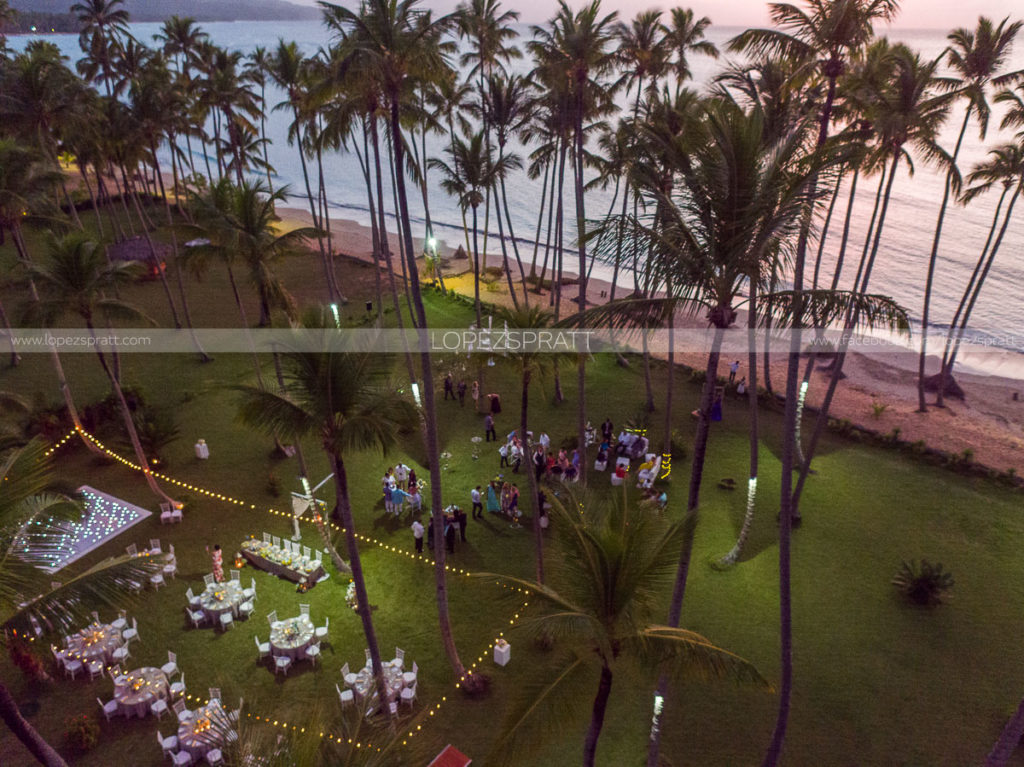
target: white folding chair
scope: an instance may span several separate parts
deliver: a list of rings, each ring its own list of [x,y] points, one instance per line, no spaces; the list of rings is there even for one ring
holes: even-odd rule
[[[177,566],[175,553],[173,544],[169,544],[169,560],[163,567],[163,573],[165,577],[168,576],[176,579]]]
[[[281,541],[280,537],[276,536],[272,536],[272,540],[273,546],[275,546],[279,548],[281,547]]]
[[[264,643],[259,640],[258,636],[254,636],[254,641],[256,645],[258,653],[258,661],[259,661],[269,656],[271,649],[269,642]]]
[[[207,588],[216,585],[216,580],[214,574],[205,574],[204,577],[204,583]]]
[[[112,627],[119,631],[123,631],[127,625],[127,615],[125,610],[120,610],[118,618],[111,623]]]
[[[310,548],[307,546],[303,546],[302,548],[302,552],[303,556],[307,558],[307,559],[312,557],[312,553]]]
[[[414,661],[412,666],[412,670],[403,673],[403,682],[405,686],[415,685],[418,677],[418,664]]]
[[[217,765],[223,765],[224,761],[222,751],[218,748],[214,748],[207,752],[204,758],[210,767],[214,767]]]
[[[171,753],[172,764],[175,767],[187,767],[192,764],[193,759],[190,753],[184,750],[179,750],[179,751]]]
[[[187,600],[188,598],[189,607],[195,609],[199,608],[201,604],[201,600],[199,596],[195,595],[190,585],[186,592]]]
[[[159,721],[165,713],[169,712],[167,701],[159,698],[150,704],[150,713],[157,717]]]
[[[83,670],[83,663],[78,659],[66,657],[64,663],[65,674],[75,680],[77,673]]]
[[[230,572],[230,579],[232,582],[236,582],[240,583],[241,574],[240,570],[232,569]]]
[[[167,655],[168,661],[161,667],[161,671],[168,677],[174,676],[180,672],[176,660],[176,653],[167,650]]]
[[[256,596],[256,583],[254,578],[251,578],[251,587],[242,590],[243,598],[247,601],[254,601]]]
[[[310,613],[310,604],[304,604],[300,603],[299,606],[300,612],[300,616],[308,617]]]
[[[264,531],[262,534],[263,541],[267,543],[271,543],[271,538],[270,534]]]
[[[165,738],[158,729],[156,735],[164,756],[166,756],[178,747],[178,740],[176,735],[169,736]]]
[[[321,627],[315,627],[315,635],[318,640],[322,640],[327,636],[329,629],[329,616],[325,616],[325,624]]]
[[[112,653],[111,657],[114,662],[120,664],[124,663],[130,655],[130,652],[127,644],[115,649]]]
[[[404,658],[405,654],[403,649],[399,648],[396,645],[395,652],[395,657],[390,661],[390,665],[397,668],[402,669],[404,666]]]
[[[132,619],[132,628],[126,628],[122,633],[122,638],[126,644],[132,641],[140,641],[140,639],[137,627],[137,620],[134,616]]]
[[[103,676],[104,670],[104,663],[100,660],[94,660],[86,662],[86,669],[89,675],[90,681]]]
[[[173,523],[173,512],[171,504],[167,502],[163,502],[159,504],[161,509],[160,518],[161,524]]]
[[[117,715],[118,711],[118,705],[117,701],[113,699],[105,703],[102,702],[98,696],[96,699],[107,721],[110,721],[111,717]]]
[[[411,686],[407,686],[403,688],[400,694],[401,702],[410,706],[411,707],[416,697],[416,692],[417,684],[415,681]]]
[[[357,675],[351,672],[348,663],[346,662],[341,669],[341,675],[345,684],[349,687],[354,686],[357,680]]]
[[[180,523],[183,518],[183,509],[179,506],[174,506],[171,511],[171,516],[170,518],[173,523]]]
[[[193,716],[193,712],[187,709],[185,700],[180,699],[173,704],[172,708],[178,719],[179,723],[183,723],[190,720]]]
[[[180,698],[184,697],[186,690],[185,677],[183,671],[178,680],[170,685],[170,694],[172,698]]]
[[[319,643],[313,643],[306,648],[305,653],[306,658],[316,665],[319,661],[321,650]]]
[[[234,626],[234,622],[233,616],[231,612],[225,612],[220,615],[219,620],[222,631],[226,631]]]
[[[238,617],[248,620],[251,616],[254,610],[254,605],[252,601],[247,601],[240,604],[237,609],[238,613]]]
[[[209,701],[218,700],[216,701],[221,701],[221,689],[218,687],[208,687],[209,697]]]
[[[341,690],[337,683],[335,685],[341,704],[343,708],[354,704],[354,694],[351,689]]]
[[[163,573],[161,572],[153,575],[149,578],[149,582],[152,587],[156,590],[166,585]]]
[[[288,670],[292,664],[292,658],[288,656],[275,656],[275,673],[283,673],[286,675]]]
[[[128,556],[133,557],[139,556],[138,555],[137,545],[133,543],[126,547],[126,552]]]
[[[193,610],[187,607],[186,606],[185,610],[194,628],[200,628],[205,621],[205,614],[200,610]]]
[[[274,610],[267,615],[267,619],[272,629],[278,622],[278,618],[276,610]]]
[[[149,553],[153,554],[158,553],[162,553],[162,551],[160,539],[150,539],[149,546]]]

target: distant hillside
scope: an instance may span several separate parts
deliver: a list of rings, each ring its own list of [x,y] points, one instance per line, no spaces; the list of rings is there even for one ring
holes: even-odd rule
[[[201,22],[247,20],[303,20],[320,18],[320,11],[314,7],[296,5],[282,0],[126,0],[124,7],[130,13],[132,21],[143,22],[153,21],[160,22],[173,15],[192,17]],[[43,13],[66,14],[75,0],[13,0],[10,4],[14,9]]]

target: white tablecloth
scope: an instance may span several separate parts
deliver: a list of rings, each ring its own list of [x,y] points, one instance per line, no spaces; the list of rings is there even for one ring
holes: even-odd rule
[[[390,700],[396,698],[404,687],[403,674],[401,669],[388,663],[383,663],[382,668]],[[372,669],[365,666],[356,676],[356,681],[352,688],[361,696],[371,695],[377,689],[373,674]]]
[[[242,588],[240,583],[233,581],[217,583],[206,588],[199,598],[201,608],[206,618],[211,624],[216,626],[219,622],[220,615],[229,612],[234,613],[238,605],[243,601]]]
[[[214,700],[193,712],[193,717],[180,725],[177,735],[180,748],[186,751],[197,761],[201,759],[213,748],[221,748],[224,744],[227,733],[233,729],[233,724],[218,700]]]
[[[141,667],[115,680],[114,698],[118,704],[119,710],[125,717],[136,716],[141,718],[149,714],[150,705],[158,699],[169,699],[169,687],[167,678],[159,668],[151,667]]]
[[[123,644],[121,632],[111,625],[92,623],[87,627],[70,636],[67,649],[72,657],[86,663],[97,660],[106,664],[112,661],[113,652]]]
[[[299,616],[280,621],[271,628],[270,641],[273,656],[288,656],[294,659],[304,658],[306,648],[313,642],[315,628],[308,616]]]

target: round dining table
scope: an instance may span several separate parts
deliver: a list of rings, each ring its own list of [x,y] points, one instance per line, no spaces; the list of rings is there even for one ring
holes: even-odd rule
[[[313,643],[315,632],[315,627],[308,616],[304,615],[276,622],[271,629],[269,642],[271,646],[272,656],[288,656],[295,660],[304,657],[306,649]]]
[[[112,662],[114,651],[123,645],[123,641],[121,631],[109,624],[100,624],[94,622],[85,628],[69,636],[67,647],[70,656],[83,662],[83,664],[95,661],[101,661],[104,665]]]
[[[240,582],[235,581],[215,583],[206,588],[199,597],[200,608],[210,625],[218,626],[221,615],[230,612],[236,615],[238,606],[244,601],[243,592]]]
[[[211,749],[223,747],[233,728],[233,723],[219,701],[215,699],[193,711],[193,716],[180,724],[177,734],[179,747],[188,752],[195,762],[201,761]]]
[[[158,699],[169,700],[170,694],[168,679],[161,669],[154,667],[143,667],[114,678],[114,698],[117,702],[119,711],[126,717],[145,717],[150,711],[151,705]]]
[[[382,668],[389,699],[395,699],[401,692],[404,686],[403,673],[400,667],[394,666],[389,663],[383,663]],[[353,688],[360,697],[366,697],[375,686],[373,673],[371,667],[365,667],[357,673]]]

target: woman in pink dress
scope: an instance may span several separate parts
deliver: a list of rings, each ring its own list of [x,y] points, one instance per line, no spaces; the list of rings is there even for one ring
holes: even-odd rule
[[[222,551],[219,544],[215,545],[211,553],[212,567],[212,572],[216,581],[219,582],[224,582],[223,562]]]

